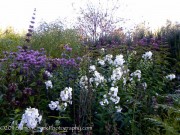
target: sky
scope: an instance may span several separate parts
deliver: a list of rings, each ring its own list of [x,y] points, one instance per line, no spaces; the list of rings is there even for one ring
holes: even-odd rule
[[[35,26],[38,26],[41,21],[51,22],[57,20],[55,19],[60,19],[65,21],[69,25],[74,23],[77,16],[77,12],[80,7],[84,7],[84,4],[89,0],[0,0],[0,28],[5,28],[9,26],[13,26],[16,31],[20,31],[28,29],[29,23],[31,19],[34,8],[38,9],[37,10],[36,15],[36,22]],[[151,29],[156,29],[161,26],[165,25],[167,18],[173,22],[180,22],[180,0],[120,0],[121,5],[120,10],[116,13],[121,17],[130,20],[126,22],[127,27],[130,27],[134,25],[145,21],[147,25],[151,27]],[[94,2],[98,0],[96,0],[90,0]],[[106,0],[99,0],[103,2]],[[111,1],[113,0],[108,0]]]

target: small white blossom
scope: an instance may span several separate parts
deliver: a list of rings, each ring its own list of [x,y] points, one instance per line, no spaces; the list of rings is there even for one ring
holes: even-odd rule
[[[83,75],[80,79],[80,82],[79,83],[81,88],[83,88],[87,89],[88,83],[88,79],[86,75],[84,77]]]
[[[126,85],[127,80],[125,79],[127,78],[123,78],[123,85]]]
[[[105,49],[103,48],[101,48],[101,50],[104,54]]]
[[[150,59],[151,61],[152,57],[152,53],[153,52],[149,51],[142,55],[142,58],[146,59],[144,60]]]
[[[176,78],[175,74],[169,74],[171,75],[167,75],[166,78],[170,80],[175,79]]]
[[[144,89],[144,91],[147,87],[147,83],[145,82],[143,83],[142,84],[142,85]]]
[[[45,74],[49,77],[53,77],[51,73],[47,71],[45,71]]]
[[[120,100],[120,97],[118,96],[112,96],[111,95],[110,100],[116,104],[118,104]]]
[[[136,55],[138,53],[135,51],[131,52]]]
[[[58,110],[59,102],[60,101],[54,101],[56,102],[52,101],[51,100],[51,104],[49,104],[49,108],[52,110],[56,110],[54,109]]]
[[[102,66],[106,65],[105,64],[105,61],[101,59],[98,59],[98,63]]]
[[[104,60],[106,61],[110,64],[114,63],[113,62],[112,58],[114,57],[110,54],[109,54],[105,56]]]
[[[95,65],[91,65],[89,68],[89,72],[94,72],[96,69]]]
[[[139,82],[141,78],[141,71],[139,70],[137,70],[129,75],[132,77],[137,77]],[[132,79],[133,78],[129,79],[132,80]]]
[[[120,106],[115,106],[116,110],[116,112],[121,113],[122,109]]]
[[[53,86],[51,80],[49,80],[45,82],[46,88],[46,89],[54,87]]]
[[[67,106],[67,105],[66,101],[65,103],[62,103],[58,106],[57,110],[62,111],[66,110]]]
[[[99,103],[103,106],[106,104],[107,106],[109,103],[107,99],[105,98],[104,100]]]

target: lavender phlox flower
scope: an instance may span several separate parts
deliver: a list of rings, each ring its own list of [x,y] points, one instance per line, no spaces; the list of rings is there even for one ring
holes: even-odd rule
[[[72,48],[68,46],[70,45],[67,44],[63,47],[68,51],[72,51]]]
[[[23,91],[24,94],[27,95],[31,95],[32,93],[32,89],[30,88],[25,88]]]

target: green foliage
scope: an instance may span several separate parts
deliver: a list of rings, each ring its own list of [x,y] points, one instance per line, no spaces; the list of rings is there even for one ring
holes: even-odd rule
[[[3,56],[3,51],[17,51],[17,46],[22,45],[23,45],[24,41],[23,37],[19,34],[14,32],[14,30],[10,27],[8,28],[4,31],[0,31],[0,58],[4,57]]]
[[[161,95],[156,97],[157,101],[155,105],[154,103],[154,115],[151,115],[147,118],[145,118],[145,122],[149,124],[146,130],[146,134],[149,135],[161,135],[159,134],[167,135],[171,134],[172,135],[179,135],[180,131],[180,103],[179,94],[171,94],[167,95]]]
[[[35,30],[33,34],[31,44],[32,42],[32,48],[36,50],[36,49],[45,48],[46,51],[48,56],[55,58],[61,57],[61,55],[64,50],[64,45],[67,44],[73,49],[71,54],[69,54],[73,57],[82,55],[81,47],[82,49],[82,47],[80,43],[79,36],[76,30],[74,29],[70,29],[64,28],[65,26],[60,22],[54,22],[50,23],[42,22],[39,27]]]

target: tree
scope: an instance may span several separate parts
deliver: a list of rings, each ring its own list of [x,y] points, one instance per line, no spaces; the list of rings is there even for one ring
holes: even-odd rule
[[[118,23],[124,19],[120,18],[117,18],[116,15],[115,15],[120,7],[120,5],[119,0],[102,0],[104,1],[98,0],[99,1],[95,4],[92,2],[90,2],[86,3],[86,7],[84,8],[80,8],[80,16],[76,19],[78,19],[78,23],[76,27],[79,31],[80,34],[83,39],[87,39],[91,41],[93,41],[93,44],[99,38],[105,36],[107,36],[113,32],[116,28]]]

